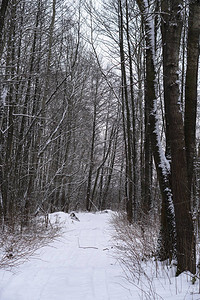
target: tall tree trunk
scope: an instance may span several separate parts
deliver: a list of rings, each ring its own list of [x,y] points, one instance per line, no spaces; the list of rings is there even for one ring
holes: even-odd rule
[[[152,32],[154,32],[152,16],[147,6],[145,1],[137,0],[138,5],[142,14],[142,19],[144,23],[145,28],[146,50],[146,94],[145,101],[147,101],[149,109],[149,116],[148,116],[150,127],[151,141],[152,151],[157,172],[158,179],[162,198],[161,219],[161,227],[159,241],[159,251],[158,255],[161,260],[164,260],[168,258],[172,259],[175,247],[175,232],[174,211],[172,199],[172,195],[169,178],[170,172],[170,167],[169,162],[166,158],[162,148],[158,124],[157,113],[156,88],[155,86],[156,82],[155,59],[155,48],[154,41],[152,38]]]
[[[136,144],[136,127],[135,122],[136,124],[135,111],[135,105],[133,81],[133,67],[131,45],[129,27],[129,21],[130,23],[129,16],[128,5],[128,1],[126,0],[125,4],[126,6],[126,35],[128,47],[128,55],[130,78],[130,89],[131,109],[132,130],[132,153],[131,158],[132,156],[132,165],[133,171],[132,169],[133,191],[133,205],[134,221],[136,221],[137,209],[138,204],[137,193],[137,165],[136,161],[137,157]]]
[[[106,176],[106,181],[104,186],[104,190],[103,192],[101,208],[102,210],[106,209],[106,202],[108,197],[108,193],[111,181],[113,170],[115,160],[116,152],[117,143],[118,133],[118,127],[113,130],[116,131],[112,134],[114,135],[113,140],[113,145],[112,152],[110,154],[110,162],[109,160],[108,170]]]
[[[4,214],[4,222],[12,221],[13,213],[13,195],[11,190],[13,179],[11,175],[12,169],[12,157],[13,145],[14,123],[14,117],[15,101],[14,84],[13,79],[15,75],[15,24],[16,8],[16,4],[15,0],[12,1],[11,17],[11,21],[9,30],[8,51],[6,59],[6,75],[7,79],[10,83],[7,96],[8,107],[7,126],[8,130],[7,131],[7,135],[5,138],[5,159],[3,163],[3,173],[2,192],[3,190],[2,197],[3,208]]]
[[[90,211],[93,203],[91,199],[92,178],[92,174],[94,166],[94,155],[95,143],[96,131],[97,113],[97,96],[98,84],[98,80],[96,83],[95,91],[94,100],[93,98],[94,103],[93,112],[93,117],[92,134],[92,138],[90,150],[89,167],[87,184],[86,201],[86,210],[89,211]]]
[[[126,147],[125,151],[127,152],[126,155],[126,188],[127,190],[126,195],[127,199],[126,200],[126,204],[127,218],[130,223],[132,223],[133,217],[133,179],[132,156],[132,147],[131,126],[131,122],[129,102],[127,83],[127,79],[125,63],[124,42],[124,29],[122,5],[121,0],[118,0],[118,7],[119,35],[120,58],[121,67],[122,89],[122,100],[124,104],[121,109],[124,109],[124,116],[126,116],[124,119],[126,127],[126,136],[124,136]]]
[[[178,267],[177,268],[177,274],[178,274],[186,270],[190,271],[194,274],[196,272],[195,241],[194,231],[190,207],[190,196],[188,188],[188,180],[186,156],[185,146],[184,129],[182,114],[180,108],[180,96],[178,72],[179,56],[180,43],[182,27],[181,9],[183,6],[183,1],[177,0],[175,1],[162,1],[161,6],[163,14],[162,23],[163,60],[165,99],[165,104],[168,122],[169,122],[169,139],[171,154],[171,162],[172,184],[173,199],[175,211],[176,233],[176,251]]]
[[[144,132],[144,175],[143,192],[142,205],[142,209],[143,213],[147,214],[150,212],[151,206],[151,167],[152,169],[151,162],[151,140],[150,123],[149,116],[150,116],[152,107],[150,107],[151,103],[149,95],[149,79],[151,62],[150,63],[151,57],[151,52],[146,50],[146,76],[145,89],[145,93],[144,97],[145,99],[145,118],[144,123],[145,127]]]
[[[3,37],[3,29],[5,21],[6,12],[8,7],[9,1],[10,0],[2,0],[0,11],[0,58],[1,58],[3,51],[4,46]]]
[[[196,126],[197,104],[197,95],[198,73],[199,52],[200,48],[199,46],[200,28],[200,2],[197,0],[195,1],[190,1],[189,8],[188,32],[187,45],[187,68],[186,72],[185,95],[185,138],[186,152],[188,175],[188,186],[190,193],[190,197],[191,199],[191,194],[193,178],[194,168],[195,143],[196,131]]]

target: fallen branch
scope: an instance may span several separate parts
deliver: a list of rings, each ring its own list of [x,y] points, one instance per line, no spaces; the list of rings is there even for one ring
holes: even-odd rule
[[[86,247],[80,246],[79,239],[78,240],[78,247],[82,249],[97,249],[98,251],[98,247],[90,246],[84,246]]]

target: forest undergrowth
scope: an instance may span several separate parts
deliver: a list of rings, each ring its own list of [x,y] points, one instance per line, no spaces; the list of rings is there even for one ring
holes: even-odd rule
[[[192,296],[199,296],[200,286],[199,273],[193,275],[187,271],[176,278],[176,265],[175,261],[170,262],[168,261],[160,262],[157,258],[157,244],[159,235],[160,227],[159,217],[146,218],[141,217],[139,221],[130,225],[127,220],[126,214],[121,212],[112,212],[110,220],[112,251],[111,255],[117,260],[124,272],[124,276],[129,283],[138,291],[139,299],[145,300],[178,299],[198,299]],[[8,270],[15,272],[16,268],[26,261],[31,257],[36,255],[36,250],[47,245],[62,234],[63,224],[59,222],[59,215],[52,224],[49,217],[40,216],[32,218],[29,222],[28,226],[22,226],[16,223],[14,227],[5,226],[0,232],[0,269]],[[199,243],[197,243],[197,252],[199,252]],[[67,213],[67,218],[71,217]],[[74,222],[70,218],[70,222]],[[169,298],[169,294],[173,298]]]
[[[13,226],[6,226],[0,229],[0,269],[12,270],[30,258],[34,254],[36,250],[48,244],[53,240],[60,235],[60,229],[59,223],[51,224],[48,217],[41,216],[39,217],[33,217],[29,222],[27,226],[21,226],[21,224],[17,223]]]
[[[191,290],[193,285],[199,285],[196,289],[200,292],[200,280],[199,273],[193,275],[189,272],[185,272],[180,276],[176,278],[176,261],[169,262],[169,260],[163,261],[162,262],[157,259],[157,251],[160,226],[159,218],[154,217],[150,218],[141,218],[141,220],[130,225],[127,220],[126,213],[115,213],[110,221],[111,226],[114,230],[113,236],[113,240],[115,251],[115,256],[124,271],[125,277],[128,281],[137,288],[141,299],[152,299],[156,300],[165,299],[160,291],[170,289],[173,296],[183,292],[184,281],[188,287],[188,291]],[[199,245],[197,242],[197,255],[199,252]],[[187,293],[184,299],[189,299]]]

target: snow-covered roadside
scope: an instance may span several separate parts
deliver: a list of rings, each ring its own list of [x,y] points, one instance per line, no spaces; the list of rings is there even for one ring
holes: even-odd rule
[[[60,213],[53,213],[50,217],[51,223],[58,222],[62,224],[63,234],[47,246],[41,248],[26,262],[19,266],[11,272],[0,269],[0,300],[106,300],[125,300],[154,299],[147,298],[139,283],[135,286],[127,282],[124,278],[124,274],[118,262],[114,257],[114,248],[112,248],[111,231],[109,220],[113,212],[103,213],[77,213],[80,222],[72,220],[68,214]],[[177,278],[173,277],[169,279],[164,272],[163,277],[152,283],[152,288],[156,287],[155,299],[190,300],[195,300],[200,299],[200,295],[194,293],[198,291],[198,283],[191,285],[191,283],[184,274]],[[149,282],[143,282],[143,287],[148,286]]]
[[[72,221],[68,214],[60,213],[55,213],[51,215],[51,222],[61,222],[63,227],[63,233],[61,237],[40,249],[26,262],[20,266],[12,273],[4,270],[0,270],[0,300],[102,300],[111,299],[109,300],[137,299],[138,290],[134,296],[129,290],[126,281],[122,278],[123,274],[121,269],[114,258],[110,255],[112,251],[110,240],[110,231],[108,221],[111,213],[106,213],[102,214],[82,213],[76,214],[81,222]]]

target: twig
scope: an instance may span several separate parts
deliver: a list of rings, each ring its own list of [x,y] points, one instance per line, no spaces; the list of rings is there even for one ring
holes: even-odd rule
[[[85,246],[87,247],[80,246],[79,239],[78,237],[78,247],[82,249],[97,249],[98,251],[98,248],[93,246]]]

